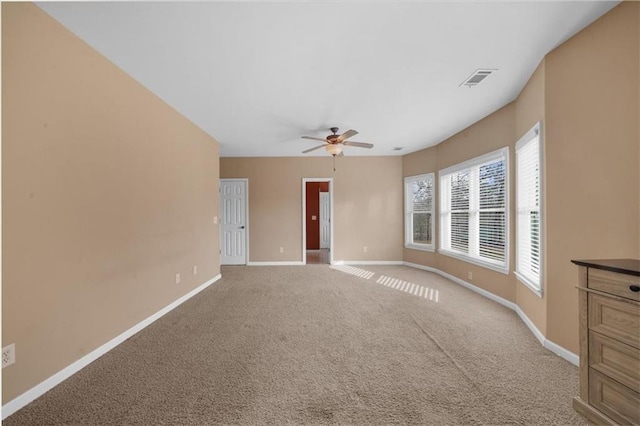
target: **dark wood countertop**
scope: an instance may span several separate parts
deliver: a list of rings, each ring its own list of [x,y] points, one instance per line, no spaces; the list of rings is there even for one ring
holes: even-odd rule
[[[594,260],[572,260],[571,262],[577,265],[619,273],[630,275],[640,276],[640,260],[636,259],[596,259]]]

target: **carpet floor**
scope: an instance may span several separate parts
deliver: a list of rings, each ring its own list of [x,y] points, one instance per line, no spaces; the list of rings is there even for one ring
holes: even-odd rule
[[[543,348],[514,312],[437,275],[403,266],[332,267],[328,265],[310,265],[302,267],[222,267],[223,278],[7,419],[4,425],[102,425],[311,424],[534,425],[576,425],[589,423],[572,410],[571,399],[578,391],[578,368]]]

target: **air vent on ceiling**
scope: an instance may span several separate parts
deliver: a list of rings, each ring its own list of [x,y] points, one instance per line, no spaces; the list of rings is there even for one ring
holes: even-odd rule
[[[495,71],[495,69],[478,69],[470,76],[464,81],[460,85],[460,87],[464,86],[469,87],[473,87],[477,85],[484,80],[484,79]]]

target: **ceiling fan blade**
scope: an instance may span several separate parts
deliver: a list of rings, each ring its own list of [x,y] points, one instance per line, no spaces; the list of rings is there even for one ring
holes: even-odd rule
[[[326,142],[326,139],[322,138],[307,136],[302,136],[301,138],[305,139],[316,140]]]
[[[320,145],[306,150],[301,153],[305,154],[318,149],[322,148],[327,145],[325,143],[324,145]]]
[[[358,132],[354,130],[348,130],[339,136],[338,139],[339,142],[342,142],[349,138],[358,134]]]
[[[370,143],[355,142],[345,141],[343,144],[347,146],[351,146],[363,148],[369,148],[367,149],[373,148],[374,145]]]

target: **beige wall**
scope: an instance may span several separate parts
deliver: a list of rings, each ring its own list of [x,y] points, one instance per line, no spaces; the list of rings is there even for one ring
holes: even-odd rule
[[[516,142],[538,122],[542,122],[541,137],[543,155],[544,157],[546,139],[545,134],[546,126],[544,121],[545,117],[545,59],[543,59],[523,89],[516,101],[516,134],[514,142]],[[542,333],[546,335],[547,323],[547,288],[546,259],[546,227],[543,227],[542,268],[542,284],[543,292],[541,298],[518,280],[515,275],[511,273],[511,279],[516,291],[516,303],[520,308]],[[543,162],[542,177],[543,195],[546,192],[545,166]],[[546,205],[543,199],[543,221],[546,216]],[[515,233],[510,240],[515,248]],[[515,270],[515,257],[512,266]],[[515,189],[515,180],[513,184]]]
[[[468,281],[467,271],[473,272],[473,284],[516,303],[549,340],[573,352],[578,353],[577,277],[577,269],[569,260],[581,258],[640,258],[640,106],[640,2],[624,2],[546,56],[534,73],[515,102],[496,112],[437,146],[405,156],[403,175],[409,176],[438,170],[504,146],[510,146],[511,199],[510,254],[512,272],[514,263],[514,143],[540,119],[543,123],[544,218],[546,222],[544,254],[544,296],[540,298],[519,282],[512,273],[508,277],[443,255],[405,250],[405,261],[431,266]]]
[[[27,3],[2,3],[2,184],[3,196],[2,345],[16,343],[16,363],[2,370],[3,405],[200,285],[219,274],[218,230],[212,219],[218,213],[218,143],[35,6]],[[182,273],[182,283],[175,285],[175,273]],[[192,265],[198,265],[198,276],[192,275]]]
[[[403,156],[403,177],[415,176],[427,173],[432,173],[436,174],[435,178],[437,179],[437,147],[434,147],[425,149]],[[405,248],[403,250],[403,260],[406,262],[427,266],[435,267],[436,263],[436,256],[435,252]],[[434,227],[434,232],[436,235],[436,248],[438,239],[437,204],[435,204]],[[403,217],[403,228],[404,226],[404,215]],[[404,233],[403,235],[403,244],[404,242]]]
[[[548,338],[574,352],[578,352],[577,295],[576,289],[577,269],[569,260],[584,258],[640,258],[639,168],[638,97],[635,89],[639,83],[639,2],[623,2],[600,19],[549,54],[546,60],[546,112],[547,244]]]
[[[402,221],[402,157],[352,157],[348,151],[346,157],[336,158],[336,171],[333,170],[331,157],[243,158],[220,158],[220,178],[249,178],[249,262],[263,262],[302,261],[302,178],[334,178],[334,260],[359,261],[401,261],[403,240]],[[279,253],[279,247],[284,247],[284,253]],[[366,253],[362,250],[365,245],[368,249]]]
[[[510,147],[509,158],[509,216],[513,218],[514,183],[513,179],[515,167],[513,146],[515,134],[515,105],[511,103],[482,120],[453,136],[437,146],[437,168],[440,170],[459,163],[504,147]],[[437,254],[437,268],[473,284],[510,301],[515,301],[515,288],[509,276],[505,274],[497,272],[444,255]],[[513,219],[509,227],[509,241],[513,240],[515,229]],[[509,263],[513,265],[514,253],[513,244],[510,244]],[[468,272],[472,272],[473,280],[468,279]]]
[[[501,148],[514,145],[516,106],[512,103],[494,113],[436,146],[407,155],[403,159],[403,173],[404,177],[432,172],[436,173],[436,182],[438,186],[437,175],[438,171],[445,168]],[[508,275],[497,272],[441,254],[404,248],[404,261],[436,268],[480,287],[510,301],[515,301],[515,287]],[[436,247],[439,247],[439,215],[439,202],[437,194],[436,201],[435,227],[436,231]],[[511,149],[509,162],[510,170],[514,170],[513,149]],[[510,197],[513,197],[514,182],[510,182]],[[509,235],[513,238],[514,227],[512,222]],[[513,262],[513,248],[509,256]],[[468,275],[471,271],[473,279],[469,280]]]

